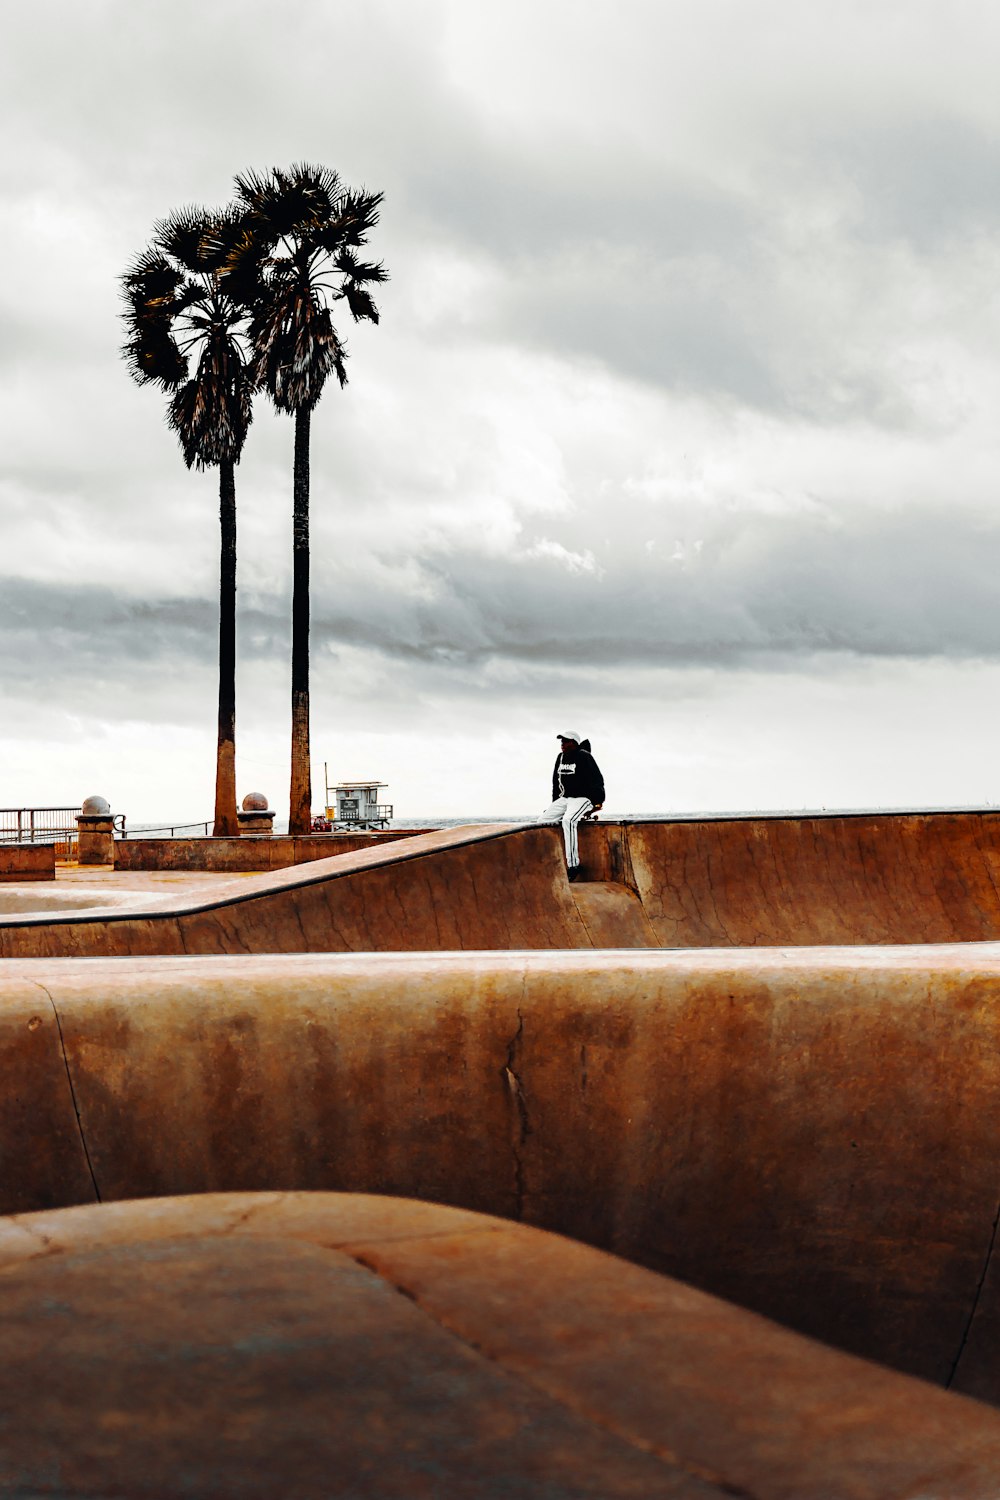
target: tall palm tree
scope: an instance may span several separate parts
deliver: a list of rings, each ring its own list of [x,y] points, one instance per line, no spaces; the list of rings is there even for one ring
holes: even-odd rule
[[[294,415],[293,514],[293,569],[291,691],[292,728],[289,832],[308,833],[311,819],[309,664],[310,572],[309,532],[310,418],[331,372],[345,386],[347,350],[332,321],[331,307],[342,300],[355,321],[380,319],[368,287],[388,280],[384,266],[359,260],[357,253],[378,221],[382,194],[346,188],[335,171],[303,163],[261,174],[247,173],[236,178],[237,206],[243,217],[236,233],[228,236],[225,279],[238,299],[253,306],[249,333],[255,350],[254,379],[268,391],[277,410]]]
[[[140,254],[122,277],[127,338],[122,351],[133,378],[140,384],[156,384],[169,393],[167,424],[177,434],[187,467],[219,468],[220,576],[218,729],[214,829],[215,836],[239,834],[235,772],[236,534],[235,471],[252,417],[253,382],[246,339],[247,313],[222,280],[218,247],[220,233],[234,222],[234,215],[212,215],[201,209],[191,208],[176,212],[155,225],[151,245]]]

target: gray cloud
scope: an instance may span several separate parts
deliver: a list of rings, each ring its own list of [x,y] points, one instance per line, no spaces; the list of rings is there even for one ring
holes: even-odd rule
[[[951,278],[951,301],[971,307],[990,290],[983,268],[968,263],[968,237],[997,230],[1000,146],[962,121],[916,121],[894,126],[875,121],[838,134],[815,132],[787,151],[785,175],[765,174],[752,185],[694,184],[673,166],[653,159],[621,166],[610,153],[567,153],[561,159],[484,139],[474,128],[463,130],[448,148],[449,170],[428,175],[422,166],[400,187],[399,210],[433,242],[465,247],[493,272],[474,313],[463,307],[453,326],[471,334],[599,361],[617,373],[663,387],[829,424],[864,420],[891,428],[919,425],[929,417],[911,393],[912,372],[898,361],[899,347],[921,331],[909,293],[925,301],[924,284]],[[930,264],[910,266],[910,285],[901,289],[894,249],[902,240]]]
[[[889,1],[872,9],[706,0],[704,7],[599,1],[585,14],[557,0],[513,0],[502,12],[448,0],[273,5],[40,1],[8,17],[0,66],[0,227],[6,255],[0,309],[0,639],[11,722],[35,712],[122,715],[213,736],[217,538],[215,476],[186,474],[156,393],[134,389],[120,364],[117,277],[162,213],[187,201],[224,201],[236,170],[310,156],[388,194],[375,249],[392,271],[379,329],[351,329],[351,385],[324,398],[313,425],[315,701],[353,704],[350,722],[392,723],[400,707],[431,736],[439,708],[561,701],[599,692],[647,715],[664,672],[709,696],[712,681],[849,670],[905,678],[910,664],[996,662],[998,531],[994,522],[1000,331],[1000,115],[992,67],[1000,21],[966,0],[948,12]],[[291,426],[260,409],[240,472],[240,705],[283,725],[287,694]]]
[[[66,678],[80,678],[84,685],[174,661],[210,662],[217,653],[217,615],[209,601],[196,599],[135,601],[104,587],[47,584],[9,576],[0,581],[0,638],[3,642],[5,681],[38,682],[42,677],[64,683]]]
[[[613,128],[603,146],[594,128],[552,132],[541,150],[526,132],[500,133],[447,60],[448,5],[414,5],[402,25],[395,7],[375,4],[362,17],[342,7],[290,9],[280,20],[264,5],[175,6],[173,25],[157,28],[150,13],[113,3],[86,13],[44,0],[12,32],[4,83],[6,116],[48,145],[47,172],[26,174],[12,138],[5,172],[23,215],[46,205],[78,203],[85,220],[79,251],[106,256],[102,295],[62,302],[64,277],[50,278],[52,297],[3,309],[5,358],[44,363],[61,343],[72,360],[101,340],[108,360],[117,340],[113,276],[148,235],[153,218],[181,201],[227,198],[235,170],[301,154],[326,155],[389,193],[382,248],[392,261],[420,241],[486,259],[497,282],[465,327],[479,335],[594,359],[631,378],[829,423],[867,418],[892,426],[915,419],[906,379],[894,359],[907,314],[870,282],[871,272],[846,264],[852,245],[875,251],[903,236],[920,251],[956,250],[952,279],[961,284],[961,237],[996,230],[997,139],[975,121],[956,113],[894,118],[871,104],[852,118],[818,111],[831,80],[822,77],[814,116],[784,134],[760,112],[726,154],[697,140],[696,121],[684,118],[686,151],[678,150],[669,96],[651,106],[645,60],[678,49],[671,17],[639,5],[631,19],[639,53],[633,101],[624,81],[608,76],[602,94],[587,101],[595,121],[614,122],[614,106],[631,102],[648,128],[642,150],[628,149]],[[325,83],[330,57],[346,48],[365,63],[363,78],[332,93]],[[283,60],[295,55],[295,125],[255,105],[292,87]],[[778,115],[784,94],[801,109],[797,80],[776,68],[766,83],[771,113]],[[726,31],[757,54],[760,41],[731,8],[723,7]],[[700,106],[708,142],[717,137],[726,106],[710,95]],[[791,273],[804,255],[823,292],[815,307]],[[732,131],[738,131],[747,83],[735,69],[717,82],[733,86]],[[835,316],[823,316],[832,285],[845,292]],[[135,66],[155,39],[157,67]],[[86,337],[65,341],[67,312]],[[72,149],[85,119],[86,158]],[[196,27],[200,46],[190,47],[185,21]],[[758,149],[770,130],[769,155],[756,159]],[[819,216],[803,236],[803,213]]]
[[[348,568],[327,563],[315,571],[312,638],[317,661],[356,649],[405,664],[419,690],[421,671],[467,673],[506,662],[523,687],[535,673],[557,672],[562,665],[620,670],[751,666],[781,668],[824,653],[870,658],[1000,658],[1000,616],[993,605],[1000,560],[1000,522],[959,528],[935,512],[925,510],[902,525],[886,513],[855,514],[850,527],[822,512],[789,517],[745,516],[684,547],[662,536],[645,546],[597,561],[593,555],[529,541],[515,557],[493,557],[467,550],[423,557],[416,572],[383,565],[375,573],[362,556]],[[8,683],[47,680],[85,690],[98,682],[152,686],[156,674],[211,670],[216,652],[217,614],[211,598],[128,600],[108,589],[49,585],[8,578],[0,596],[0,640]],[[240,660],[283,668],[288,648],[288,599],[252,591],[240,597]]]
[[[996,658],[1000,652],[1000,617],[995,607],[997,570],[1000,566],[1000,522],[980,529],[958,528],[938,514],[927,512],[901,526],[896,518],[876,514],[855,516],[851,528],[818,516],[745,519],[686,549],[665,545],[608,559],[606,568],[571,572],[543,557],[500,560],[469,554],[424,559],[423,569],[432,591],[431,599],[387,593],[365,603],[364,580],[341,577],[335,595],[342,607],[317,599],[315,627],[319,639],[368,645],[406,660],[473,663],[499,657],[530,666],[568,661],[604,667],[778,665],[824,652],[875,658]]]
[[[913,115],[903,118],[826,128],[811,138],[801,171],[825,176],[835,189],[857,192],[857,201],[851,216],[851,232],[867,244],[902,237],[924,255],[937,255],[974,235],[995,234],[1000,228],[1000,140],[995,127],[989,132],[960,116]]]

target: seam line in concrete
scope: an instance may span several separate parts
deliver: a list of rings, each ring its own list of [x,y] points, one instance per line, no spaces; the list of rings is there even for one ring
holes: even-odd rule
[[[218,1233],[218,1239],[250,1233],[254,1238],[280,1245],[290,1243],[341,1254],[357,1261],[356,1249],[362,1245],[377,1249],[441,1239],[453,1239],[457,1235],[454,1228],[426,1231],[415,1231],[381,1235],[351,1235],[342,1241],[335,1236],[328,1239],[314,1237],[297,1229],[287,1230],[279,1224],[266,1233],[247,1229],[250,1220],[291,1195],[281,1192],[260,1194],[269,1202],[253,1205]],[[72,1253],[78,1248],[72,1241],[59,1242],[20,1221],[36,1213],[61,1213],[69,1210],[36,1210],[8,1218],[38,1249],[19,1255],[0,1253],[0,1281],[8,1273],[41,1260]],[[159,1240],[172,1243],[190,1240],[205,1241],[206,1235],[199,1228],[187,1229],[172,1225],[169,1231],[157,1236]],[[500,1233],[510,1226],[508,1222],[494,1225],[461,1228],[462,1238]],[[130,1241],[110,1242],[128,1248]],[[88,1208],[93,1205],[77,1205],[70,1208]]]
[[[989,1242],[982,1269],[959,1345],[945,1384],[945,1389],[950,1389],[957,1374],[970,1335],[993,1255],[1000,1223],[1000,1203],[998,1203],[997,1212],[993,1220]]]
[[[575,887],[571,892],[571,896],[573,900],[577,915],[582,925],[589,942],[591,948],[596,950],[598,946],[595,942],[594,938],[584,913],[576,899]]]
[[[81,1143],[97,1202],[103,1202],[86,1139],[69,1063],[59,1014],[51,993],[40,980],[32,980],[46,996],[52,1009],[56,1025],[64,1067]]]
[[[525,1195],[523,1149],[530,1133],[530,1127],[527,1108],[518,1067],[519,1055],[523,1038],[524,1020],[523,1010],[520,1005],[517,1010],[518,1028],[508,1044],[503,1072],[506,1084],[515,1106],[517,1118],[517,1135],[512,1141],[514,1164],[515,1212],[518,1223],[523,1219]],[[522,994],[524,989],[524,983],[522,979]]]
[[[556,1386],[532,1377],[522,1369],[505,1363],[493,1352],[430,1308],[412,1288],[398,1281],[361,1252],[343,1251],[361,1267],[378,1278],[415,1306],[439,1328],[511,1380],[541,1395],[596,1430],[601,1431],[628,1447],[645,1454],[683,1474],[714,1486],[720,1494],[736,1500],[763,1500],[756,1493],[695,1462],[686,1459],[665,1445],[647,1439],[589,1407],[587,1403],[574,1401]]]

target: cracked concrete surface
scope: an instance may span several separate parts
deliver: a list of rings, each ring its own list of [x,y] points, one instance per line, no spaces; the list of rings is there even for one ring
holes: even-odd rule
[[[508,1500],[511,1494],[592,1500],[891,1500],[923,1494],[958,1500],[992,1500],[1000,1474],[1000,1413],[819,1346],[711,1297],[559,1237],[434,1205],[353,1195],[290,1193],[140,1201],[31,1216],[17,1245],[0,1232],[0,1307],[6,1326],[0,1397],[9,1424],[0,1452],[0,1486],[7,1495],[101,1493],[95,1478],[113,1461],[116,1494],[184,1493],[199,1500],[224,1492],[248,1500],[313,1500],[344,1493],[369,1499]],[[75,1327],[55,1364],[34,1332],[43,1315],[54,1338]],[[60,1454],[58,1485],[44,1465],[53,1451]]]
[[[96,1201],[101,1202],[101,1194],[91,1159],[81,1116],[62,1030],[62,1025],[57,1007],[48,988],[39,980],[34,981],[45,996],[52,1010],[58,1033],[60,1049],[66,1073],[66,1077],[81,1144],[93,1186]]]
[[[515,1216],[519,1221],[524,1217],[525,1194],[525,1170],[524,1149],[531,1133],[527,1104],[521,1078],[518,1071],[524,1031],[524,1015],[520,1006],[517,1011],[517,1028],[507,1045],[505,1062],[503,1072],[513,1109],[511,1136],[514,1171]]]
[[[992,1244],[1000,1170],[991,1103],[1000,1084],[1000,947],[933,950],[801,950],[687,954],[634,951],[624,967],[613,953],[161,958],[11,964],[0,974],[0,1012],[17,1047],[0,1101],[0,1149],[24,1170],[0,1177],[1,1206],[9,1212],[100,1199],[227,1190],[360,1190],[406,1194],[524,1219],[615,1251],[930,1379],[1000,1399],[989,1348],[1000,1299]],[[33,993],[47,995],[52,1022],[38,1026]],[[817,1078],[837,1076],[837,1089],[817,1088]]]

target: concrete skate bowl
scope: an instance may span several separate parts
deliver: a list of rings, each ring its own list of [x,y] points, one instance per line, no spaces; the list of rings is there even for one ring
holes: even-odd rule
[[[294,1190],[381,1193],[444,1203],[556,1231],[720,1295],[826,1342],[955,1389],[1000,1402],[1000,1269],[993,1255],[1000,1189],[1000,946],[927,950],[682,953],[329,956],[9,963],[2,969],[0,1119],[4,1213],[157,1195]]]
[[[116,909],[0,919],[0,1213],[0,1312],[7,1332],[0,1370],[0,1494],[237,1496],[500,1497],[897,1497],[995,1500],[1000,1491],[1000,1414],[969,1396],[999,1404],[1000,953],[993,814],[601,824],[583,831],[584,883],[568,885],[558,829],[456,830]]]
[[[84,911],[130,908],[143,903],[143,896],[134,892],[123,893],[104,891],[98,893],[66,889],[53,884],[43,887],[35,886],[27,890],[22,889],[12,890],[0,887],[0,920],[18,919],[24,915],[40,913],[57,916]]]
[[[187,895],[171,893],[125,910],[58,916],[0,917],[0,957],[158,954],[752,946],[969,942],[1000,937],[1000,813],[914,813],[805,817],[729,818],[600,824],[582,830],[583,881],[568,884],[559,829],[533,826],[450,829],[245,878]]]

